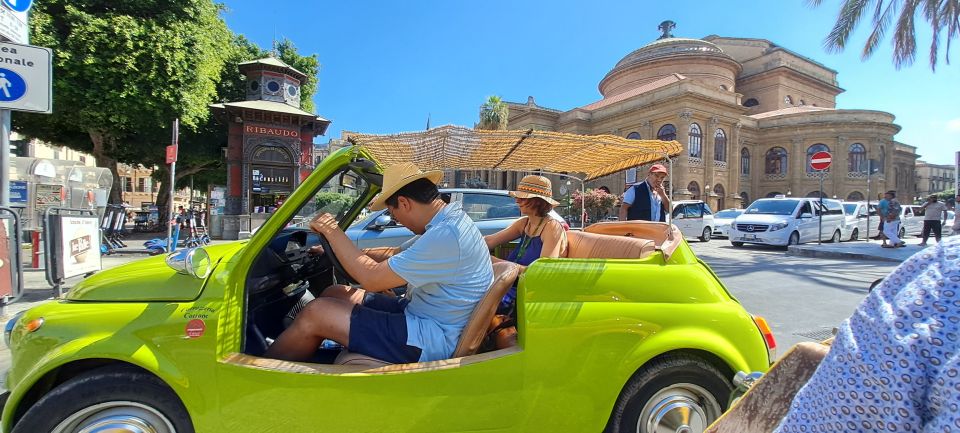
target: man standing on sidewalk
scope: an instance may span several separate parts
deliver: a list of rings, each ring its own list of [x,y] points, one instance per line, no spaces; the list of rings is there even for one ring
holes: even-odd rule
[[[887,215],[889,211],[889,202],[884,195],[878,194],[879,201],[878,204],[878,214],[880,218],[878,226],[878,233],[875,239],[881,240],[882,242],[881,246],[887,245],[887,239],[884,234],[884,223]]]
[[[884,229],[884,233],[886,237],[890,242],[889,244],[881,245],[881,247],[888,248],[904,247],[905,243],[899,237],[900,219],[900,215],[902,211],[902,207],[895,197],[896,193],[893,189],[885,193],[885,198],[888,203],[888,209],[885,216]]]
[[[934,194],[929,196],[927,202],[920,208],[924,210],[924,223],[922,231],[923,241],[918,245],[921,247],[926,247],[930,232],[933,231],[937,243],[940,243],[943,226],[947,218],[947,210],[946,205],[938,200],[937,196]]]

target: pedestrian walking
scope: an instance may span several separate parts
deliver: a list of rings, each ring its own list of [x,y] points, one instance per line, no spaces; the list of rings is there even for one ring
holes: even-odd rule
[[[889,211],[889,202],[884,195],[878,194],[879,201],[878,204],[878,209],[880,220],[878,226],[878,234],[876,239],[883,241],[881,246],[887,245],[887,239],[884,234],[884,224],[886,216]]]
[[[924,210],[924,223],[922,231],[922,241],[919,247],[926,247],[930,232],[933,231],[937,243],[941,243],[941,238],[942,230],[947,218],[947,209],[945,204],[939,201],[936,195],[930,195],[926,203],[921,206],[921,209]]]
[[[888,204],[888,210],[885,216],[886,220],[884,224],[884,234],[890,242],[881,246],[885,248],[905,247],[905,243],[899,237],[900,219],[900,215],[902,211],[902,207],[896,198],[896,193],[893,189],[885,193],[885,198]]]
[[[667,169],[661,164],[654,164],[649,170],[646,179],[630,187],[624,193],[619,213],[619,220],[643,220],[659,222],[666,222],[666,214],[670,213],[671,202],[665,191],[663,183],[668,174]]]

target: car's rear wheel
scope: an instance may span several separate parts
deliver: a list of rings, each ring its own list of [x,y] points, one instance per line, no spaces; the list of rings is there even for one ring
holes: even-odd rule
[[[607,433],[647,433],[676,432],[701,433],[726,410],[726,402],[732,390],[731,384],[717,368],[702,359],[692,356],[665,355],[652,361],[636,373],[621,392],[606,429]]]
[[[859,232],[857,228],[855,228],[852,233],[850,239],[850,241],[855,241],[859,240]]]
[[[839,243],[841,240],[841,234],[839,230],[836,230],[829,241],[831,243]]]
[[[53,389],[28,410],[13,428],[13,433],[50,432],[54,433],[119,432],[193,433],[194,429],[184,406],[174,392],[156,377],[129,367],[112,367],[108,366],[87,373],[69,380]]]
[[[899,238],[902,240],[906,237],[906,232],[904,227],[899,228],[898,237]]]
[[[705,227],[700,237],[699,236],[699,240],[703,242],[706,242],[710,241],[712,233],[712,229],[709,227]]]

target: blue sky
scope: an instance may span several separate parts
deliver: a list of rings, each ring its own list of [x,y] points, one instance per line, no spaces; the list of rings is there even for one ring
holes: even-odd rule
[[[871,59],[862,62],[858,53],[869,30],[861,24],[848,50],[830,55],[821,46],[832,25],[840,0],[825,0],[820,8],[807,8],[802,0],[748,1],[594,1],[560,0],[545,2],[492,0],[483,2],[435,1],[416,2],[358,1],[224,0],[228,9],[224,16],[230,28],[266,48],[276,36],[289,38],[303,54],[316,53],[320,60],[319,89],[314,99],[317,113],[333,121],[327,137],[339,137],[341,130],[386,133],[423,129],[430,114],[432,126],[445,124],[474,125],[480,105],[490,95],[499,95],[509,101],[524,101],[532,94],[539,105],[566,110],[601,99],[596,85],[621,57],[659,37],[657,25],[666,18],[677,22],[674,36],[699,38],[712,34],[734,37],[763,38],[822,63],[838,72],[839,85],[847,91],[838,96],[838,108],[882,110],[893,113],[902,129],[895,139],[917,147],[924,161],[943,164],[953,163],[953,152],[960,151],[960,41],[954,41],[953,66],[941,61],[935,74],[926,61],[931,31],[918,17],[918,60],[914,65],[897,71],[892,65],[889,40]]]

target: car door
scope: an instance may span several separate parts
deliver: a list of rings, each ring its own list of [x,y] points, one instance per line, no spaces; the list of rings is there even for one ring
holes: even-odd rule
[[[672,222],[680,230],[684,237],[696,237],[700,235],[694,226],[696,223],[696,219],[699,211],[695,208],[696,204],[690,203],[682,203],[675,206],[672,216]]]
[[[797,227],[800,234],[800,243],[816,241],[819,230],[819,219],[818,215],[815,211],[813,202],[810,200],[802,200],[799,205],[796,218],[798,219]]]

